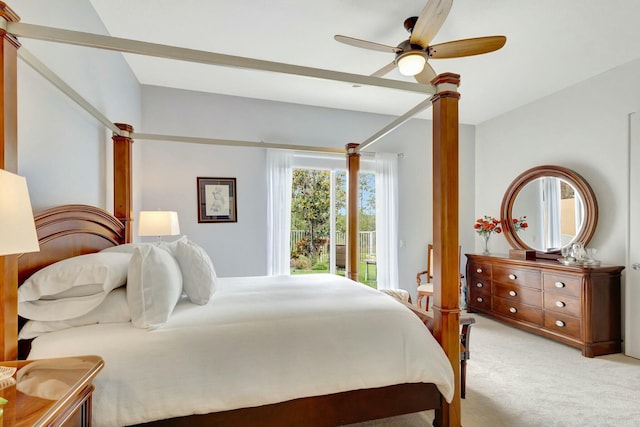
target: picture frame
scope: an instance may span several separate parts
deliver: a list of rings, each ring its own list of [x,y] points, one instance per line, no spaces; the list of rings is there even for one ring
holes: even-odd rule
[[[236,178],[197,177],[198,220],[199,223],[222,223],[237,222],[237,203]]]

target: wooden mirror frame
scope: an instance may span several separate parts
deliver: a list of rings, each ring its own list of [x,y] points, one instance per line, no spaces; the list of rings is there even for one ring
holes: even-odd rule
[[[584,203],[584,215],[585,219],[583,227],[572,241],[588,243],[595,232],[598,218],[598,209],[595,194],[585,179],[577,173],[564,167],[549,165],[545,165],[532,168],[524,172],[514,179],[506,191],[501,204],[501,217],[505,237],[514,249],[531,250],[536,251],[536,258],[558,258],[561,250],[543,251],[528,246],[518,235],[513,226],[512,209],[517,196],[524,186],[538,178],[545,177],[555,177],[563,179],[573,186],[582,196]]]

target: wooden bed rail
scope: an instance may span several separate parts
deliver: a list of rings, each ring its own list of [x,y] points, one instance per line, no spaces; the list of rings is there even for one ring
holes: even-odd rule
[[[133,236],[133,223],[132,168],[132,148],[133,140],[130,136],[134,129],[131,125],[120,123],[114,123],[121,131],[121,135],[114,134],[112,138],[113,142],[113,150],[114,154],[113,158],[114,194],[114,216],[120,220],[125,226],[125,243],[131,243]]]

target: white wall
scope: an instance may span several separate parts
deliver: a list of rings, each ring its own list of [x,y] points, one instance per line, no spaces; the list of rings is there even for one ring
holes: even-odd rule
[[[524,170],[542,164],[553,164],[570,168],[582,175],[593,188],[599,206],[599,217],[596,232],[588,246],[598,248],[597,257],[605,263],[625,266],[627,262],[628,222],[638,219],[628,218],[629,164],[628,156],[629,136],[628,114],[640,111],[640,85],[637,77],[640,73],[640,59],[480,125],[477,128],[476,168],[476,214],[498,215],[502,195],[512,180]],[[627,270],[622,273],[623,317],[627,319],[622,328],[628,336],[637,336],[638,328],[624,312],[624,307],[636,307],[640,302],[625,300],[631,294],[625,287],[639,285],[627,281]],[[507,252],[508,246],[503,236],[493,236],[492,248],[499,252]]]
[[[214,260],[218,273],[222,276],[266,274],[266,218],[265,155],[263,149],[225,147],[172,142],[138,141],[142,148],[142,204],[135,210],[174,209],[179,212],[182,233],[203,245]],[[162,88],[145,86],[143,90],[143,133],[149,133],[337,147],[363,140],[390,122],[393,118],[384,116]],[[400,220],[399,237],[405,244],[400,249],[400,287],[415,292],[415,274],[426,267],[426,245],[431,239],[431,179],[431,121],[414,119],[372,146],[372,151],[404,153],[399,162]],[[196,176],[233,177],[238,178],[238,224],[197,224]],[[461,126],[461,193],[464,197],[460,215],[468,222],[473,220],[473,201],[468,196],[473,190],[473,127]],[[467,233],[466,244],[471,245],[472,233]]]
[[[628,64],[477,126],[476,135],[476,216],[486,214],[498,217],[503,194],[514,178],[526,169],[545,164],[564,166],[577,172],[587,180],[595,192],[599,209],[599,218],[596,232],[589,246],[598,248],[598,258],[607,263],[625,265],[625,255],[627,200],[627,184],[628,114],[640,108],[640,85],[636,82],[640,71],[640,60]],[[506,239],[501,235],[491,237],[492,251],[507,253],[508,247]],[[480,239],[476,237],[476,248],[480,247]]]
[[[23,61],[18,59],[18,172],[27,177],[34,210],[39,210],[56,205],[70,203],[85,203],[113,210],[112,193],[111,132],[72,101]],[[121,55],[122,54],[21,38],[22,49],[30,52],[90,103],[114,122],[125,122],[135,126],[140,123],[140,87]],[[25,0],[10,5],[25,23],[43,25],[106,34],[104,27],[89,2],[70,0],[49,1]],[[134,190],[134,198],[139,201],[139,190]]]

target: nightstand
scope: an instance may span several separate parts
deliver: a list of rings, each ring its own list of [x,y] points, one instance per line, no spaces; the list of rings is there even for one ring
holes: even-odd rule
[[[78,356],[62,358],[5,362],[0,362],[0,366],[14,367],[18,370],[13,376],[16,382],[0,389],[0,396],[8,401],[3,408],[3,414],[0,420],[0,427],[35,426],[91,427],[91,398],[94,388],[92,382],[105,363],[99,356]]]

